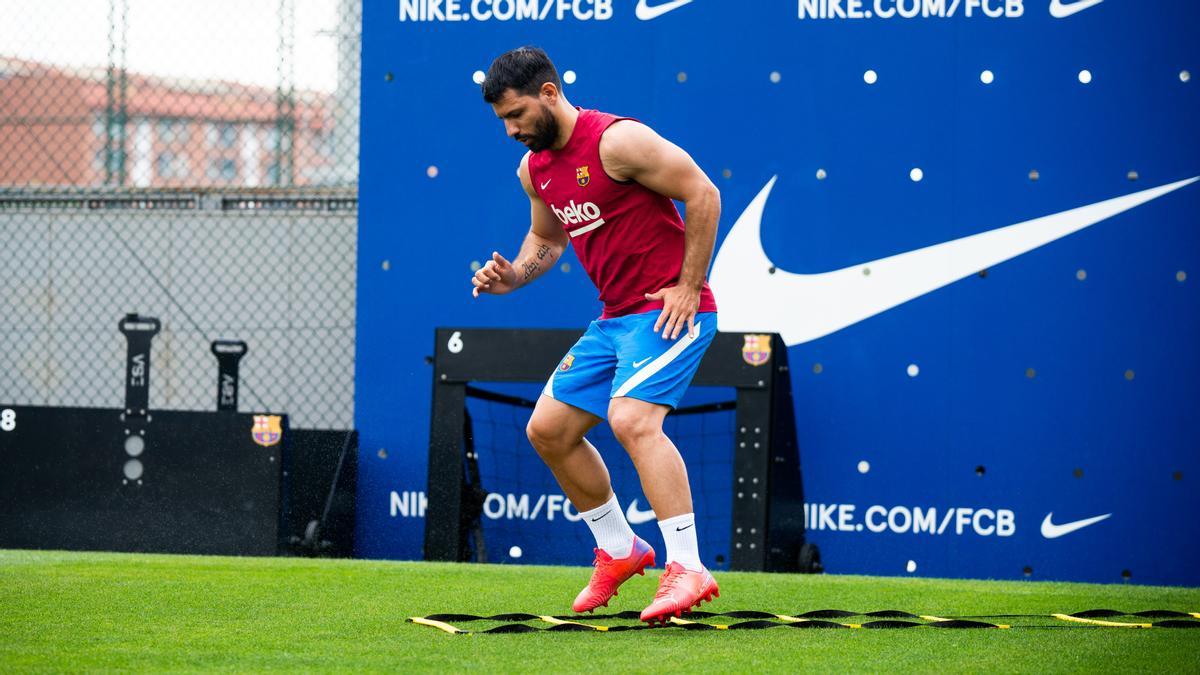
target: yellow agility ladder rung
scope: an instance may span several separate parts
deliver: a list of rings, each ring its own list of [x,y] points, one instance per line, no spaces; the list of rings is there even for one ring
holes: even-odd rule
[[[692,621],[673,616],[669,619],[672,624],[683,625],[696,624],[701,622]],[[724,630],[728,629],[728,625],[714,624],[705,624],[712,627],[712,628]]]
[[[469,632],[461,630],[447,623],[439,621],[431,620],[421,617],[410,617],[410,621],[419,624],[434,627],[451,634],[461,634]]]
[[[1151,628],[1153,624],[1147,623],[1132,623],[1105,621],[1101,620],[1076,617],[1065,614],[1056,613],[1051,615],[1055,618],[1066,621],[1083,623],[1087,624],[1112,627],[1135,628]]]
[[[552,616],[543,615],[539,615],[539,619],[545,622],[555,625],[572,625],[581,626],[598,631],[608,631],[608,627],[600,625],[593,625],[579,622],[563,620]]]

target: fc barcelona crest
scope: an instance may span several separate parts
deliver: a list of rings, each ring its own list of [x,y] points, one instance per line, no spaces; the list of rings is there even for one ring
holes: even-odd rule
[[[265,447],[269,447],[277,444],[280,440],[282,435],[281,422],[281,417],[276,415],[255,415],[253,418],[252,437],[255,443]]]
[[[771,352],[771,335],[745,335],[742,351],[743,360],[747,363],[753,366],[760,366],[765,364],[770,360]]]
[[[589,167],[586,165],[577,168],[577,182],[580,187],[584,187],[588,185],[590,181]]]
[[[566,371],[572,367],[574,359],[574,355],[568,354],[563,360],[560,366],[560,370]]]

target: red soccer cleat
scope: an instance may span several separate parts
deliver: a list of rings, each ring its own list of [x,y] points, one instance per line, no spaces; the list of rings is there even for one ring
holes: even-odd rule
[[[611,598],[618,595],[617,590],[619,586],[635,574],[644,575],[644,568],[654,566],[654,551],[647,542],[635,536],[630,556],[616,560],[600,548],[595,548],[594,572],[588,584],[578,595],[573,604],[573,611],[577,613],[594,611],[598,606],[606,606]]]
[[[673,616],[678,617],[691,611],[693,607],[699,607],[702,601],[711,602],[714,597],[719,597],[719,588],[711,574],[705,568],[698,572],[689,570],[678,563],[670,562],[660,578],[658,590],[653,601],[641,614],[640,619],[652,624],[657,621],[665,623]]]

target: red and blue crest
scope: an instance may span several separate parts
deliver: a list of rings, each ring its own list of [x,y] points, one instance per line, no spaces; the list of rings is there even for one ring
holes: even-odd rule
[[[743,360],[747,363],[753,366],[760,366],[765,364],[770,360],[771,352],[771,335],[745,335],[742,351]]]
[[[255,415],[253,418],[252,437],[255,443],[267,447],[277,444],[282,437],[281,416],[273,415]]]

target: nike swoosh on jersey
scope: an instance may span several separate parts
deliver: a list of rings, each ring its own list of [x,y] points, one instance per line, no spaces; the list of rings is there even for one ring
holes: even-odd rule
[[[1077,0],[1074,2],[1068,3],[1063,0],[1052,0],[1049,7],[1049,11],[1052,16],[1059,19],[1065,18],[1100,4],[1104,0]]]
[[[1053,512],[1049,512],[1041,524],[1041,533],[1044,538],[1051,539],[1057,538],[1104,520],[1111,517],[1111,513],[1058,525],[1054,524],[1052,521]]]
[[[552,179],[552,178],[545,181],[546,182],[540,184],[540,188],[543,190],[551,183]]]
[[[837,270],[814,274],[795,274],[776,268],[762,249],[761,224],[765,205],[778,176],[771,178],[736,221],[717,254],[711,276],[713,292],[722,311],[718,314],[719,330],[727,332],[779,332],[788,346],[813,341],[1013,258],[1200,180],[1195,177],[1085,206]]]
[[[635,10],[635,15],[639,20],[648,21],[674,10],[691,3],[694,0],[673,0],[654,6],[650,6],[647,0],[639,0]]]
[[[629,505],[626,512],[626,519],[631,524],[636,525],[645,523],[655,519],[656,515],[653,510],[648,510],[642,511],[637,508],[638,499],[634,499]]]

